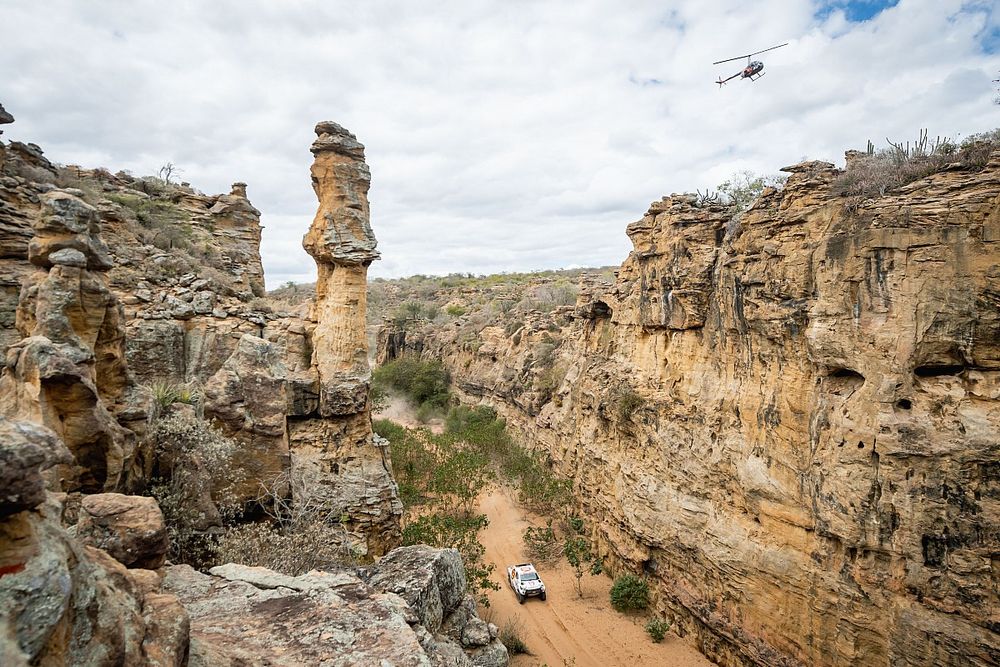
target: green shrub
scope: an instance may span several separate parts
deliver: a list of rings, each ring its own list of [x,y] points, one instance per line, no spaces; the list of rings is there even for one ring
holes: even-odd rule
[[[632,574],[625,574],[616,579],[610,591],[610,598],[612,606],[620,612],[627,612],[643,610],[649,606],[649,593],[647,581]]]
[[[376,433],[389,441],[394,476],[398,484],[401,502],[408,506],[422,503],[425,499],[424,495],[430,487],[432,476],[437,465],[437,458],[423,439],[423,435],[405,428],[389,420],[381,419],[375,421],[373,426]]]
[[[427,404],[443,408],[448,404],[450,397],[448,389],[450,382],[450,376],[440,360],[425,361],[411,355],[405,355],[376,369],[373,374],[373,385],[383,388],[391,387],[403,393],[417,405]]]
[[[670,629],[671,625],[669,621],[653,618],[647,622],[645,629],[654,643],[660,643],[664,638],[666,634]]]
[[[613,394],[612,403],[619,420],[623,422],[629,421],[636,412],[645,405],[645,399],[630,387],[622,387]]]
[[[445,308],[445,312],[449,315],[453,317],[459,317],[463,315],[467,312],[466,308],[456,304],[452,304]]]

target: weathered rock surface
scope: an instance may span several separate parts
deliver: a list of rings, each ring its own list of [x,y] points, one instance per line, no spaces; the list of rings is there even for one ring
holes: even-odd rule
[[[126,365],[121,306],[101,275],[110,265],[107,250],[100,238],[96,210],[72,194],[55,189],[40,196],[41,212],[33,221],[34,234],[27,248],[29,260],[40,268],[24,277],[16,313],[16,328],[24,338],[6,349],[6,363],[0,378],[0,410],[5,417],[39,422],[54,430],[74,455],[73,464],[60,468],[63,490],[110,491],[120,482],[133,446],[132,435],[113,418],[129,382]]]
[[[189,384],[203,397],[204,416],[242,445],[237,461],[247,482],[238,489],[246,500],[256,499],[261,489],[296,470],[318,480],[333,514],[350,518],[352,533],[372,534],[365,548],[377,556],[398,543],[400,508],[383,449],[371,435],[367,393],[369,372],[365,355],[365,265],[377,257],[365,200],[369,177],[360,145],[355,140],[350,159],[332,150],[318,150],[315,174],[325,228],[314,227],[312,247],[330,274],[335,261],[342,267],[323,289],[323,304],[313,314],[257,298],[265,293],[260,255],[260,214],[247,199],[246,184],[236,182],[230,195],[205,196],[186,185],[74,167],[54,167],[35,145],[14,142],[0,146],[0,342],[7,361],[0,387],[3,415],[45,423],[61,436],[76,459],[58,470],[63,490],[140,492],[148,485],[154,456],[145,439],[154,385]],[[330,134],[337,126],[328,123],[316,143],[338,145]]]
[[[323,496],[368,535],[369,551],[379,555],[399,543],[399,525],[402,509],[389,463],[386,444],[373,436],[368,395],[370,376],[367,355],[366,322],[366,277],[368,265],[378,257],[370,224],[367,198],[370,176],[361,144],[350,133],[334,123],[326,122],[316,125],[318,138],[312,147],[315,159],[312,169],[313,186],[320,203],[313,223],[302,245],[317,260],[318,278],[312,316],[315,326],[311,334],[311,370],[317,375],[317,411],[290,422],[288,442],[293,477],[306,478],[323,490]]]
[[[186,664],[189,618],[174,596],[158,592],[159,576],[146,570],[130,570],[101,550],[78,543],[60,525],[61,506],[52,496],[40,502],[36,490],[43,485],[42,470],[69,458],[69,453],[53,432],[35,425],[0,420],[0,461],[18,461],[17,475],[5,467],[4,476],[14,494],[3,493],[0,503],[0,655],[5,666],[50,665],[150,665],[178,667]]]
[[[114,493],[85,495],[82,500],[79,520],[75,528],[76,537],[84,543],[101,549],[127,567],[157,569],[164,564],[168,546],[167,530],[161,510],[153,498],[140,496],[130,496]]]
[[[312,572],[294,578],[264,569],[230,564],[213,568],[208,576],[183,565],[168,568],[164,586],[180,598],[192,617],[191,665],[336,665],[463,666],[500,667],[508,663],[506,649],[489,635],[482,645],[463,650],[460,638],[462,631],[480,618],[464,616],[465,579],[460,556],[453,550],[410,547],[393,551],[368,574],[368,581],[353,572]],[[442,615],[449,620],[459,611],[449,635],[442,631]],[[421,610],[436,609],[429,616],[416,610],[409,601],[422,601]]]
[[[635,248],[612,284],[587,283],[574,310],[528,313],[518,325],[481,328],[476,341],[465,337],[464,324],[408,332],[405,342],[383,335],[384,349],[407,347],[444,360],[468,400],[491,403],[525,442],[549,454],[556,470],[573,480],[581,514],[591,519],[594,538],[614,571],[642,572],[652,583],[658,607],[708,655],[724,665],[996,665],[1000,654],[1000,597],[997,586],[1000,507],[1000,153],[981,172],[954,167],[854,207],[832,190],[840,172],[825,162],[793,166],[784,189],[767,191],[736,226],[725,209],[682,194],[664,198],[627,229]]]

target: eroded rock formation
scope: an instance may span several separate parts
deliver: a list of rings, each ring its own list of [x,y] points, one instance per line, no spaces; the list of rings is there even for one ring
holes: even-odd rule
[[[181,599],[192,616],[191,667],[253,664],[284,665],[373,665],[475,667],[503,667],[509,661],[506,649],[497,638],[497,628],[482,621],[475,613],[474,604],[466,595],[464,569],[457,551],[418,546],[397,549],[362,576],[353,571],[325,572],[316,571],[293,578],[264,569],[229,564],[214,568],[206,576],[186,566],[169,567],[164,585]]]
[[[339,508],[369,536],[369,548],[380,554],[398,543],[402,508],[391,472],[386,443],[372,433],[369,397],[370,374],[365,327],[367,266],[378,257],[370,224],[367,196],[371,176],[364,160],[364,149],[354,136],[335,123],[323,122],[316,126],[317,139],[311,149],[316,159],[312,167],[313,186],[319,200],[319,210],[302,244],[318,263],[318,277],[312,317],[316,324],[311,336],[312,368],[319,378],[313,412],[289,417],[288,438],[293,478],[310,479],[310,486],[321,489],[326,501]]]
[[[0,662],[7,667],[25,667],[29,665],[141,665],[176,667],[186,664],[189,639],[188,615],[174,596],[160,591],[160,575],[149,569],[130,569],[100,549],[83,545],[68,534],[59,521],[63,510],[58,496],[45,494],[42,473],[46,468],[71,461],[73,457],[53,432],[39,425],[0,419],[0,462],[3,490],[0,494]],[[151,502],[149,498],[132,498],[135,503]]]
[[[27,246],[29,262],[38,268],[23,279],[15,326],[23,338],[7,348],[5,367],[0,378],[0,410],[5,417],[39,422],[54,430],[74,455],[74,463],[59,470],[64,491],[84,490],[90,492],[114,489],[119,484],[133,445],[131,435],[113,417],[129,382],[125,361],[124,329],[121,308],[102,275],[111,265],[107,250],[100,238],[96,210],[77,197],[64,191],[55,190],[41,195],[41,214],[33,221],[34,235]]]
[[[611,284],[587,283],[575,311],[531,312],[518,325],[485,327],[476,341],[465,340],[456,326],[407,333],[406,346],[444,359],[467,399],[493,404],[524,441],[549,454],[557,471],[573,480],[581,514],[592,522],[593,536],[614,570],[641,572],[653,583],[659,608],[708,655],[724,665],[995,665],[1000,655],[1000,598],[997,590],[1000,536],[1000,153],[981,171],[954,166],[880,198],[851,203],[833,190],[841,172],[824,162],[793,166],[784,189],[767,191],[736,225],[726,209],[678,194],[654,203],[643,218],[627,228],[635,248]],[[563,342],[543,367],[539,350],[554,336]],[[387,350],[400,342],[383,336]]]

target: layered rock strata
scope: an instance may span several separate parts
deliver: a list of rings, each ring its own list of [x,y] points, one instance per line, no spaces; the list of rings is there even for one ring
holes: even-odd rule
[[[168,568],[164,586],[178,595],[192,616],[191,667],[237,665],[388,665],[422,667],[502,667],[508,663],[507,650],[497,638],[497,628],[482,621],[475,613],[473,601],[466,595],[464,570],[458,552],[421,546],[396,549],[369,571],[361,574],[352,571],[326,572],[316,571],[293,578],[264,569],[229,564],[212,569],[206,576],[184,565]]]
[[[388,458],[387,444],[372,432],[369,397],[370,371],[368,364],[366,330],[366,277],[368,265],[379,257],[370,224],[367,196],[371,175],[364,161],[364,148],[353,135],[335,123],[322,121],[315,127],[318,137],[311,149],[315,157],[312,169],[313,186],[319,201],[319,210],[302,244],[318,264],[318,277],[311,317],[316,323],[311,335],[311,368],[319,380],[314,394],[300,394],[295,404],[305,409],[290,411],[288,422],[288,439],[293,480],[308,480],[309,487],[320,490],[327,503],[340,507],[350,522],[360,526],[369,537],[369,548],[379,554],[398,543],[402,508]]]
[[[856,202],[835,194],[840,171],[821,161],[795,165],[783,189],[767,191],[738,222],[723,208],[687,195],[667,196],[627,229],[635,248],[611,285],[587,284],[574,311],[530,314],[520,326],[483,328],[477,341],[461,340],[456,326],[408,333],[405,346],[445,360],[465,398],[494,405],[524,442],[549,454],[556,470],[573,481],[580,512],[613,570],[643,573],[653,585],[657,607],[708,655],[723,665],[996,665],[1000,654],[1000,597],[997,590],[1000,536],[1000,153],[981,171],[954,166],[879,198]],[[555,338],[563,343],[542,365],[539,346]]]
[[[125,361],[124,328],[121,307],[102,274],[112,266],[106,247],[100,237],[96,210],[77,197],[65,191],[54,190],[40,195],[41,214],[32,221],[34,234],[27,247],[28,260],[36,269],[24,277],[16,317],[16,328],[23,338],[7,348],[5,366],[0,377],[0,415],[41,423],[54,430],[73,454],[74,463],[59,469],[62,490],[91,492],[114,489],[121,481],[134,445],[132,434],[119,424],[113,413],[121,407],[129,381]]]

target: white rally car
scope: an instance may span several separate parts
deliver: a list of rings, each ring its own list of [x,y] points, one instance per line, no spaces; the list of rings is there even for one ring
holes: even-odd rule
[[[546,588],[532,563],[523,563],[507,567],[508,580],[509,584],[517,596],[519,603],[523,604],[527,597],[538,596],[543,602],[546,598]]]

